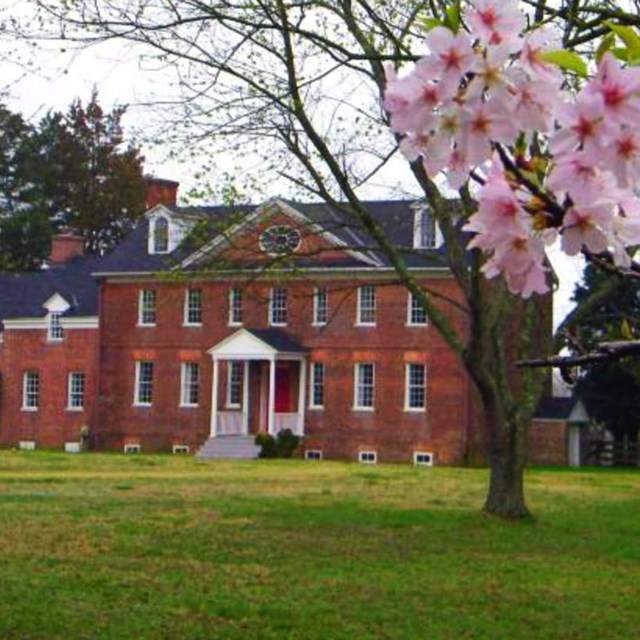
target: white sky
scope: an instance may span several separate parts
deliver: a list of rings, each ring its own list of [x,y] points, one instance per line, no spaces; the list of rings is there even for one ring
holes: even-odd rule
[[[14,42],[0,40],[0,89],[6,88],[0,99],[13,110],[21,112],[27,119],[36,120],[50,110],[64,110],[78,97],[86,102],[94,86],[98,87],[100,104],[108,110],[116,106],[128,105],[128,110],[123,119],[125,134],[142,147],[145,158],[145,171],[156,176],[180,181],[182,193],[199,185],[192,160],[177,160],[170,157],[170,150],[160,144],[150,145],[142,141],[143,133],[148,133],[149,125],[158,124],[158,112],[148,105],[166,94],[166,84],[172,80],[171,72],[160,69],[144,69],[134,48],[114,42],[96,45],[79,53],[62,52],[58,45],[40,45],[37,50]],[[556,325],[571,308],[570,298],[581,273],[582,261],[568,258],[558,250],[553,250],[549,255],[560,278],[560,288],[555,296],[554,315]],[[17,0],[0,0],[0,18],[4,11],[23,10]],[[25,67],[29,61],[33,61],[33,66]]]

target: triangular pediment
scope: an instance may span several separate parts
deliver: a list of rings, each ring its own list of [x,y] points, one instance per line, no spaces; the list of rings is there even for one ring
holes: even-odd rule
[[[71,306],[67,300],[59,293],[54,293],[48,300],[44,302],[42,306],[50,313],[63,313],[67,311]]]
[[[275,257],[266,251],[263,240],[265,232],[276,227],[288,228],[300,237],[299,246],[286,257],[309,266],[328,266],[332,264],[349,264],[365,266],[380,266],[380,262],[366,249],[358,246],[358,240],[340,229],[341,225],[335,219],[329,223],[312,219],[293,205],[279,199],[273,199],[264,203],[238,221],[232,223],[225,229],[218,232],[215,237],[184,259],[176,268],[181,269],[203,266],[207,267],[216,262],[223,265],[229,263],[234,265],[267,263]]]
[[[275,357],[277,350],[270,345],[253,334],[249,331],[243,328],[230,335],[212,347],[208,352],[212,357],[222,359],[269,359]]]

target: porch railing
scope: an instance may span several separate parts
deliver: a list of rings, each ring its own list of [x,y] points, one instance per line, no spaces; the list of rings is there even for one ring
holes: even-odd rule
[[[218,413],[216,435],[246,435],[243,422],[243,411],[222,411]]]
[[[303,435],[301,421],[298,413],[276,413],[274,417],[275,418],[274,429],[276,435],[281,431],[288,429],[292,431],[296,435],[301,436]]]

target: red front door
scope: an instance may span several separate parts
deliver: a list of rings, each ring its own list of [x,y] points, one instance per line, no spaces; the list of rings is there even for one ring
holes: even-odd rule
[[[292,399],[291,388],[291,367],[287,364],[277,365],[276,369],[275,400],[275,413],[286,413],[291,412],[291,403]]]

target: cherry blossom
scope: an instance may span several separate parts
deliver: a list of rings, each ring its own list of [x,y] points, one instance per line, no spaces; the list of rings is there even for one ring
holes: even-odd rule
[[[514,0],[473,0],[469,9],[465,15],[466,20],[470,27],[472,34],[478,38],[482,43],[489,45],[503,45],[516,46],[520,38],[520,34],[525,27],[525,17]]]

